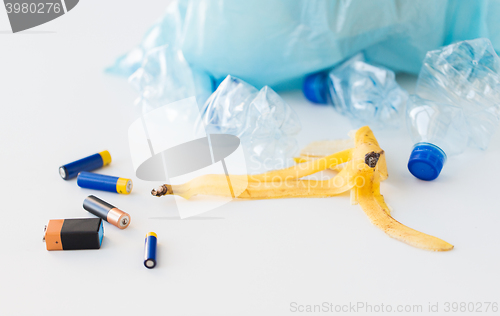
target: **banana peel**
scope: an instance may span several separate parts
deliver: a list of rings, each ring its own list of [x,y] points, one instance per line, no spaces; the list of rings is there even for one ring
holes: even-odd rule
[[[153,196],[178,195],[188,199],[195,195],[213,195],[228,196],[228,182],[232,187],[231,192],[242,192],[236,198],[249,199],[265,199],[303,197],[329,197],[350,191],[351,204],[359,204],[372,223],[391,237],[415,247],[432,251],[447,251],[453,249],[452,245],[438,238],[412,229],[396,221],[390,214],[390,210],[383,197],[380,193],[380,182],[388,179],[387,165],[384,152],[380,147],[370,127],[366,126],[357,130],[354,137],[354,147],[342,150],[333,154],[319,157],[321,155],[302,155],[297,160],[298,164],[292,167],[256,175],[238,175],[229,177],[225,175],[205,175],[180,185],[173,185],[165,184],[151,191]],[[301,179],[327,169],[333,169],[339,171],[335,176],[327,180]],[[317,148],[321,144],[314,144]],[[340,144],[344,146],[347,142]]]
[[[355,147],[354,138],[350,138],[348,139],[340,139],[334,140],[316,141],[312,142],[305,147],[300,152],[299,156],[309,160],[311,159],[324,157],[329,155],[332,153],[339,152],[346,149]]]
[[[352,148],[337,153],[288,168],[255,175],[233,175],[229,176],[212,174],[201,176],[181,185],[172,185],[166,184],[157,189],[152,191],[152,195],[159,196],[175,194],[187,199],[195,195],[232,196],[230,191],[243,192],[236,197],[250,199],[270,199],[296,197],[328,197],[348,191],[352,188],[352,184],[349,180],[353,170],[346,168],[334,178],[326,180],[301,180],[299,179],[349,161],[352,154]],[[231,183],[232,190],[227,190],[228,183]]]

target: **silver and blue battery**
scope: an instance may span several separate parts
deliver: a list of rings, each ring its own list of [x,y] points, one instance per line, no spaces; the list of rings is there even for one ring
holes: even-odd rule
[[[91,195],[84,200],[83,204],[83,208],[94,215],[121,229],[127,228],[131,221],[130,215],[101,199],[95,196]]]
[[[122,194],[128,194],[132,191],[133,185],[132,180],[124,178],[105,175],[87,172],[84,171],[79,173],[77,180],[78,186],[85,188],[98,190],[112,192]]]
[[[144,265],[146,268],[151,269],[155,267],[156,265],[156,257],[157,241],[157,237],[156,233],[152,232],[148,232],[146,236],[145,241],[145,248]]]
[[[68,180],[73,178],[77,176],[79,172],[86,171],[91,171],[102,167],[107,165],[111,163],[111,157],[109,152],[106,150],[93,155],[92,155],[70,163],[64,165],[59,168],[59,174],[64,180]]]

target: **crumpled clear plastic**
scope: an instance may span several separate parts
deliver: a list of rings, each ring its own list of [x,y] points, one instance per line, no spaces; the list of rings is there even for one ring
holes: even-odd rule
[[[224,133],[238,136],[244,149],[248,169],[250,173],[262,172],[273,169],[281,168],[289,164],[291,156],[299,149],[295,137],[301,129],[299,118],[293,110],[274,90],[267,86],[259,90],[247,83],[235,77],[227,76],[207,101],[202,110],[201,119],[207,134],[219,134]]]
[[[427,53],[420,72],[415,91],[419,98],[412,98],[408,106],[410,109],[415,107],[414,102],[424,103],[436,109],[443,108],[443,106],[456,107],[461,111],[464,122],[461,127],[466,131],[466,136],[462,137],[462,142],[476,148],[487,149],[491,138],[498,126],[500,117],[500,60],[489,39],[483,38],[478,39],[459,42]],[[435,115],[443,115],[440,110]]]
[[[129,78],[130,83],[139,91],[140,96],[137,102],[141,107],[144,114],[154,109],[173,102],[193,96],[196,97],[199,108],[201,108],[214,89],[214,84],[213,80],[206,72],[190,67],[185,60],[181,51],[168,44],[153,49],[149,51],[140,68],[135,71]]]
[[[434,0],[353,0],[349,1],[299,0],[292,1],[270,0],[237,1],[227,0],[213,1],[207,0],[180,0],[171,2],[163,19],[150,30],[140,46],[119,59],[109,71],[115,73],[130,74],[138,68],[147,51],[156,46],[168,44],[179,48],[190,65],[206,71],[219,82],[229,73],[259,88],[267,84],[274,89],[297,89],[306,75],[327,69],[363,50],[368,62],[383,65],[393,70],[418,74],[427,51],[461,40],[489,37],[495,49],[500,50],[500,1],[488,0],[462,1]]]
[[[184,22],[184,18],[186,9],[183,1],[173,1],[168,5],[163,17],[152,25],[145,34],[141,43],[129,52],[117,58],[114,64],[104,70],[109,73],[128,77],[141,67],[149,52],[154,49],[161,46],[168,45],[173,50],[180,50],[180,43],[182,36],[182,26]]]
[[[311,75],[306,78],[303,89],[307,99],[317,103],[331,103],[338,112],[348,117],[355,129],[368,124],[373,129],[387,129],[399,127],[406,102],[409,94],[396,83],[394,72],[383,67],[377,67],[366,62],[362,52],[330,70],[327,74],[321,73]]]

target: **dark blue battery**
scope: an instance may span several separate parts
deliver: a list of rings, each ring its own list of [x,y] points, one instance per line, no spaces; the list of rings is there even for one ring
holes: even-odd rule
[[[157,241],[157,237],[156,233],[152,232],[150,232],[146,235],[145,242],[145,248],[144,265],[146,268],[151,269],[155,267],[156,265],[156,257]]]
[[[111,157],[109,152],[106,150],[101,152],[81,159],[67,164],[59,167],[59,172],[61,177],[65,180],[71,179],[77,176],[79,172],[84,171],[91,171],[102,167],[108,165],[111,161]]]
[[[129,194],[131,191],[133,186],[131,178],[129,179],[111,176],[93,173],[83,171],[78,174],[77,183],[79,187],[85,188],[104,191],[112,192],[122,194]]]

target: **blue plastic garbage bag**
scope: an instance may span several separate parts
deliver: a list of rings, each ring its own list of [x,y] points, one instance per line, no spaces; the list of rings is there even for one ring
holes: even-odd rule
[[[157,46],[168,44],[179,48],[189,64],[208,72],[219,82],[229,74],[236,76],[259,88],[267,84],[275,89],[299,88],[305,75],[329,68],[360,51],[364,51],[368,62],[383,65],[395,71],[418,73],[426,52],[456,41],[484,37],[489,38],[496,50],[500,51],[500,0],[359,0],[344,1],[324,0],[297,0],[293,1],[269,0],[236,1],[232,0],[180,0],[171,2],[163,19],[154,25],[146,35],[142,44],[117,60],[116,64],[107,70],[114,73],[129,75],[138,68],[147,51]]]

